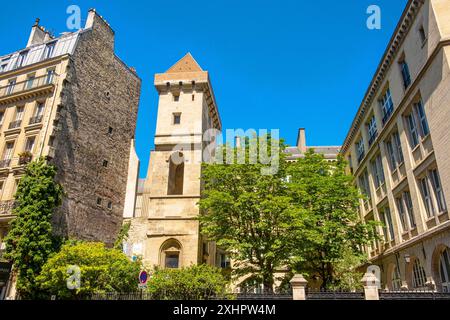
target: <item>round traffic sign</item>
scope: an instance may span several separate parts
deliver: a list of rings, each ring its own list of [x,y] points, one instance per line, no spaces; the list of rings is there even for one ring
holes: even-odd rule
[[[148,275],[146,271],[144,270],[140,272],[139,276],[139,280],[140,284],[146,284],[146,283],[148,279]]]

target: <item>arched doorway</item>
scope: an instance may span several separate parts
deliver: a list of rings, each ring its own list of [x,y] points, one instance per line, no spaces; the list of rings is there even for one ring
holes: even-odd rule
[[[442,252],[440,256],[439,267],[439,269],[440,279],[443,293],[444,292],[450,292],[450,250],[447,246]]]
[[[168,187],[167,194],[170,195],[183,195],[184,171],[184,160],[185,162],[184,156],[182,152],[175,152],[170,156],[169,161]]]
[[[182,248],[180,243],[175,239],[170,239],[165,241],[161,247],[160,254],[160,266],[163,268],[176,269],[181,267]]]

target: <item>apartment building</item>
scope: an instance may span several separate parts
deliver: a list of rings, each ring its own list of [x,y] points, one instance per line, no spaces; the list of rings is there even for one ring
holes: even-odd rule
[[[361,219],[382,221],[382,225],[377,231],[383,239],[366,248],[372,264],[380,266],[382,287],[389,290],[414,289],[429,289],[450,292],[450,219],[448,209],[450,205],[450,7],[449,0],[410,0],[407,5],[354,119],[341,151],[349,162],[349,169],[355,176],[355,182],[367,199],[361,200],[360,211]]]
[[[85,28],[55,37],[39,25],[39,19],[33,24],[26,48],[0,57],[0,247],[4,250],[3,238],[7,235],[10,220],[14,218],[12,211],[16,189],[27,163],[41,156],[45,157],[58,168],[57,180],[63,185],[66,194],[61,207],[54,215],[54,229],[58,234],[79,239],[94,240],[112,244],[122,224],[129,158],[133,144],[141,82],[135,71],[126,66],[114,53],[114,32],[106,21],[93,9],[89,11]],[[0,294],[4,286],[0,285]]]

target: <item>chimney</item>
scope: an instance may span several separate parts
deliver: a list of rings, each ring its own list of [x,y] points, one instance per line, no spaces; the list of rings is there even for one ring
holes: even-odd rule
[[[32,27],[28,42],[26,47],[29,47],[33,45],[45,42],[48,38],[49,36],[47,31],[39,25],[40,20],[38,17]]]
[[[95,15],[96,15],[96,10],[94,9],[90,9],[88,12],[88,16],[85,25],[85,29],[88,29],[93,27]]]
[[[305,130],[304,128],[300,128],[298,132],[297,145],[298,150],[299,148],[300,153],[305,154],[307,150],[306,143],[306,139]]]

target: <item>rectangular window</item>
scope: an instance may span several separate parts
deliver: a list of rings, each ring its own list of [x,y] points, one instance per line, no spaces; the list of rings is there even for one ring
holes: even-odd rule
[[[421,132],[423,137],[428,135],[429,133],[429,129],[425,113],[424,107],[422,101],[420,101],[414,105],[418,118],[421,129]]]
[[[416,124],[415,117],[413,113],[411,113],[406,117],[408,124],[409,133],[411,145],[411,148],[415,148],[419,143],[419,137]]]
[[[0,112],[0,125],[3,124],[4,116],[4,112]]]
[[[35,78],[35,75],[33,74],[34,75],[29,75],[27,78],[26,85],[25,83],[25,88],[26,90],[34,88],[33,87],[34,82]]]
[[[398,164],[400,164],[404,162],[404,159],[402,150],[400,137],[398,132],[396,131],[397,132],[393,133],[393,139],[395,147],[395,153],[397,160]]]
[[[369,182],[368,177],[368,173],[366,169],[361,175],[359,178],[359,183],[360,189],[362,194],[366,195],[369,199],[371,198]]]
[[[377,136],[377,129],[375,116],[373,115],[368,124],[367,125],[368,129],[369,141],[369,147],[374,142]]]
[[[400,197],[396,199],[396,201],[397,209],[401,223],[402,227],[402,230],[405,232],[409,230],[409,229],[406,222],[406,214],[404,204],[402,197]]]
[[[382,112],[383,117],[382,121],[383,125],[388,121],[394,109],[394,105],[392,99],[390,89],[388,88],[384,94],[379,100],[379,104]]]
[[[440,180],[439,174],[437,170],[438,169],[434,169],[430,171],[431,181],[432,181],[433,191],[435,195],[437,204],[438,205],[438,209],[440,213],[445,212],[447,209],[443,191],[442,186]]]
[[[382,160],[381,155],[378,155],[372,163],[371,162],[372,166],[373,174],[374,174],[375,186],[377,189],[385,182],[384,173],[382,165]]]
[[[358,162],[360,163],[364,157],[365,153],[364,146],[364,140],[361,138],[356,144],[356,150],[358,158]]]
[[[401,60],[400,63],[401,72],[403,80],[404,88],[407,89],[411,83],[411,79],[408,65],[406,61],[405,60]]]
[[[391,140],[390,140],[386,142],[386,147],[389,158],[389,162],[391,171],[393,171],[397,169],[397,160],[395,156],[394,150]]]
[[[45,82],[46,80],[45,84],[51,84],[53,83],[54,73],[55,75],[55,71],[54,69],[51,69],[47,70],[46,78]]]
[[[176,125],[180,124],[181,122],[181,113],[174,113],[173,116],[173,124]]]
[[[416,226],[416,224],[414,216],[413,206],[411,196],[409,191],[405,191],[403,194],[403,198],[408,215],[410,226],[411,228],[415,228]]]
[[[173,94],[173,101],[178,102],[180,97],[180,95],[178,94]]]
[[[15,121],[19,121],[22,120],[23,116],[24,107],[22,105],[21,107],[17,107],[16,110]]]
[[[13,80],[9,80],[8,83],[6,91],[6,95],[10,95],[10,94],[14,93],[15,86],[16,84],[16,79],[11,79]]]
[[[426,41],[427,37],[426,38],[426,33],[423,25],[421,25],[419,29],[419,36],[422,44]]]
[[[30,152],[32,153],[34,148],[35,142],[35,137],[28,137],[26,141],[25,150],[25,151]]]
[[[46,45],[43,56],[43,59],[48,59],[53,57],[54,50],[55,48],[56,42],[51,42]]]
[[[36,106],[35,112],[34,115],[36,117],[42,117],[44,111],[45,105],[43,102],[38,102]]]
[[[11,160],[14,146],[14,142],[11,141],[6,143],[5,150],[4,149],[2,160]]]
[[[425,177],[419,180],[419,182],[423,200],[427,215],[427,217],[431,218],[435,215],[435,211],[431,196],[431,195],[428,183],[428,179],[429,178]]]
[[[20,53],[16,63],[16,68],[18,68],[22,67],[25,63],[26,57],[27,59],[28,51],[24,51]]]
[[[390,240],[393,241],[395,238],[394,230],[390,210],[389,208],[385,208],[384,212],[385,218],[387,222],[387,226],[389,231]]]

